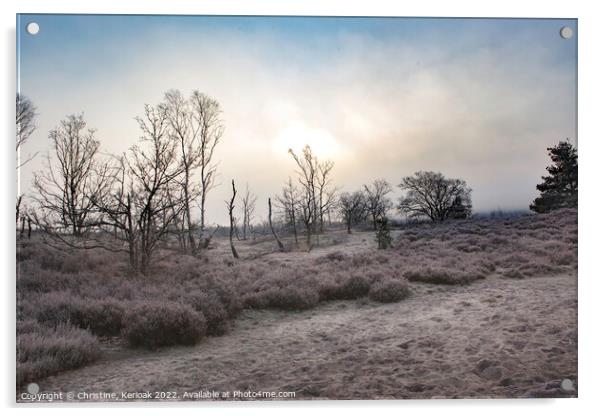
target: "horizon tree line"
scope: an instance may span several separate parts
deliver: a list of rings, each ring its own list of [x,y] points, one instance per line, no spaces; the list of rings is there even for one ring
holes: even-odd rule
[[[215,150],[222,138],[224,130],[219,102],[197,90],[185,98],[179,90],[168,90],[158,105],[144,105],[144,114],[136,118],[141,134],[138,142],[122,155],[102,156],[95,129],[89,128],[82,114],[69,115],[48,133],[53,153],[45,158],[45,170],[35,173],[33,184],[37,208],[25,217],[21,212],[23,195],[17,197],[17,222],[26,218],[51,238],[48,243],[59,242],[71,248],[97,248],[128,253],[132,270],[147,275],[152,260],[160,249],[171,250],[170,236],[177,241],[179,251],[195,255],[208,248],[217,227],[209,234],[206,223],[206,203],[208,194],[216,185],[217,165],[214,160]],[[303,233],[308,250],[319,243],[327,222],[331,224],[333,215],[344,224],[349,234],[356,225],[367,224],[376,233],[379,249],[390,245],[389,212],[394,208],[411,219],[426,218],[432,222],[470,218],[472,211],[471,190],[464,180],[447,178],[439,172],[421,171],[403,178],[398,186],[404,193],[396,207],[389,196],[394,188],[384,179],[377,179],[353,192],[340,192],[331,179],[335,163],[329,160],[321,161],[308,145],[299,154],[289,150],[295,165],[296,182],[290,177],[274,200],[285,231],[290,231],[297,246]],[[550,174],[537,188],[543,193],[530,207],[537,212],[577,205],[577,151],[566,141],[557,146],[548,150],[554,164],[547,168]],[[232,179],[232,198],[226,203],[230,221],[229,232],[233,256],[238,257],[233,240],[234,236],[240,239],[235,209],[239,204],[242,215],[242,241],[255,232],[253,224],[257,201],[247,182],[244,193],[239,197]],[[17,152],[35,130],[36,108],[28,98],[17,95]],[[272,197],[268,197],[268,221],[264,229],[273,235],[280,250],[285,250],[272,219]],[[194,205],[200,209],[200,220],[195,222],[192,213]]]

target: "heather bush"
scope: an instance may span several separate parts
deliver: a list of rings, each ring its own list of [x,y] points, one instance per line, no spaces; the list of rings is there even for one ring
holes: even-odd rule
[[[341,262],[349,258],[344,253],[340,251],[334,251],[324,255],[317,258],[316,257],[315,263],[319,265],[322,264],[332,262]]]
[[[479,279],[486,277],[481,274],[461,272],[461,271],[427,267],[422,269],[416,269],[406,272],[404,275],[409,281],[418,282],[438,284],[448,284],[452,285],[457,284],[467,284]]]
[[[137,304],[127,310],[124,319],[123,336],[132,347],[144,347],[153,349],[159,347],[171,345],[192,345],[199,342],[206,335],[206,322],[202,313],[196,311],[188,305],[167,301],[146,301]]]
[[[23,293],[30,292],[46,292],[64,290],[73,286],[73,277],[60,272],[54,271],[43,270],[35,259],[28,259],[17,264],[17,277],[16,281],[18,290]]]
[[[415,266],[404,272],[409,280],[434,283],[465,284],[479,278],[487,277],[499,269],[502,275],[509,274],[526,277],[553,274],[562,272],[577,265],[576,247],[577,239],[577,210],[559,210],[549,214],[537,215],[526,215],[505,219],[501,218],[446,222],[439,224],[421,224],[409,225],[402,233],[396,243],[396,251],[407,263]]]
[[[24,302],[24,312],[26,316],[34,317],[40,322],[50,326],[65,323],[69,323],[83,329],[88,329],[94,334],[103,336],[118,335],[122,327],[124,308],[122,303],[114,299],[109,298],[101,299],[84,299],[66,291],[43,294]]]
[[[230,326],[230,316],[226,308],[215,291],[212,291],[208,293],[197,290],[185,294],[180,298],[182,302],[187,304],[197,311],[202,313],[206,320],[207,329],[206,331],[207,335],[216,336],[222,335],[226,333]]]
[[[80,367],[92,362],[97,359],[100,353],[97,339],[87,331],[79,329],[67,324],[61,324],[51,328],[40,325],[33,321],[17,322],[17,386],[30,381],[36,381],[59,372]]]
[[[370,284],[367,278],[363,274],[355,273],[351,275],[333,282],[325,282],[320,285],[319,292],[320,300],[326,301],[331,300],[348,300],[357,299],[366,296],[370,288]]]
[[[296,311],[304,310],[313,308],[319,303],[320,299],[318,292],[310,287],[291,286],[287,286],[269,289],[259,292],[251,293],[245,296],[245,305],[247,308],[260,309],[276,309]]]
[[[466,284],[491,275],[497,270],[504,277],[518,279],[564,272],[577,267],[577,210],[561,210],[550,214],[532,215],[506,219],[498,218],[405,225],[391,250],[346,251],[345,248],[302,261],[272,255],[234,261],[210,250],[203,258],[185,255],[170,255],[159,261],[144,280],[126,274],[127,258],[119,254],[97,251],[62,253],[32,240],[19,240],[17,254],[17,296],[18,336],[38,339],[50,331],[61,332],[57,339],[73,333],[73,342],[92,333],[100,336],[121,334],[131,345],[153,348],[165,345],[195,343],[205,335],[222,335],[242,308],[275,309],[295,311],[313,308],[321,301],[368,298],[381,302],[395,302],[409,295],[408,281],[444,284]],[[21,375],[32,374],[36,378],[69,367],[50,355],[20,365]],[[78,361],[68,357],[66,363]]]
[[[558,251],[550,254],[549,257],[551,262],[555,265],[559,266],[563,266],[576,265],[577,263],[577,253],[570,249],[559,249]]]
[[[112,336],[119,335],[123,325],[123,318],[125,306],[123,303],[110,298],[104,299],[82,299],[81,302],[83,303],[76,321],[79,327],[88,329],[94,334],[102,336]]]
[[[306,287],[300,287],[291,286],[270,291],[268,293],[268,303],[267,307],[285,310],[301,310],[310,309],[316,306],[319,301],[319,296],[317,291],[312,288]]]
[[[375,283],[371,286],[368,294],[370,299],[379,302],[386,303],[397,302],[409,296],[410,292],[409,286],[407,280],[400,280],[386,279]]]

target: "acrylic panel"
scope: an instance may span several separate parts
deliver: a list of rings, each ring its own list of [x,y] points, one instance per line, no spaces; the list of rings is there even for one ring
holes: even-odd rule
[[[23,14],[17,16],[17,75],[16,108],[18,187],[16,198],[17,298],[16,388],[18,402],[66,402],[385,399],[577,397],[577,19],[561,19]]]

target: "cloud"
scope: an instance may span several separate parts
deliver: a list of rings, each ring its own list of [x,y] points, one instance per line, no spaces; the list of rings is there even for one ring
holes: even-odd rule
[[[143,103],[157,103],[166,89],[177,88],[187,94],[195,88],[207,93],[222,103],[226,132],[217,153],[221,183],[228,183],[232,178],[248,185],[259,197],[258,216],[267,217],[267,197],[279,192],[280,186],[295,170],[283,143],[305,136],[335,161],[335,181],[349,191],[382,176],[397,184],[402,176],[421,170],[436,170],[450,176],[462,177],[473,187],[474,209],[525,208],[535,195],[535,186],[547,163],[545,148],[566,137],[575,137],[575,71],[570,62],[558,61],[559,57],[573,57],[559,39],[550,40],[528,28],[506,37],[484,30],[476,34],[461,30],[453,41],[433,35],[439,32],[436,20],[428,37],[419,38],[356,30],[353,25],[323,34],[320,30],[288,36],[285,29],[251,31],[225,27],[179,32],[167,25],[155,25],[138,38],[116,46],[114,37],[98,44],[89,52],[67,53],[68,62],[51,55],[27,56],[29,50],[23,49],[24,62],[55,69],[43,75],[28,67],[22,80],[23,91],[35,101],[40,113],[39,128],[25,152],[48,149],[47,131],[68,113],[84,111],[90,125],[96,127],[105,152],[123,152],[140,136],[133,118],[142,111]],[[228,186],[220,186],[209,196],[209,221],[223,223],[227,220],[223,202],[229,196]],[[87,62],[90,72],[68,77],[59,68],[81,66],[81,60],[93,59],[95,47],[103,50],[102,71]],[[32,170],[39,167],[40,158],[22,171],[23,189],[27,192]],[[518,44],[534,37],[530,44]]]

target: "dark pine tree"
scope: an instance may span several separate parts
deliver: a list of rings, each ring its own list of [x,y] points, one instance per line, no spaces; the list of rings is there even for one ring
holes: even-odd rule
[[[545,213],[556,209],[569,207],[576,208],[578,204],[578,169],[577,152],[574,146],[567,141],[561,141],[558,145],[547,149],[553,164],[546,168],[550,175],[542,177],[543,182],[537,185],[537,190],[541,192],[540,196],[536,198],[530,206],[530,210],[540,213]]]
[[[376,240],[378,245],[378,249],[386,249],[392,247],[392,238],[391,234],[388,220],[386,216],[379,216],[376,220]]]

